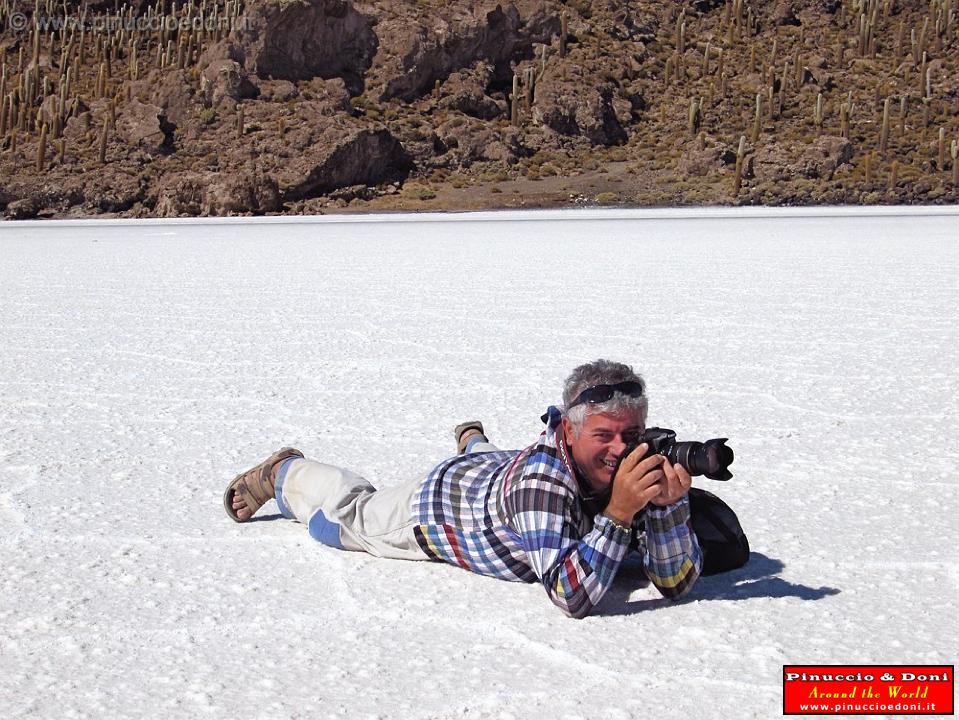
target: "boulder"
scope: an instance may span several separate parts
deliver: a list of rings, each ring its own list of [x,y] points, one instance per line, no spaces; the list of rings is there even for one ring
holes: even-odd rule
[[[755,154],[753,162],[753,170],[757,180],[778,182],[798,177],[813,179],[831,179],[837,168],[852,159],[853,150],[852,144],[844,138],[835,136],[823,136],[806,145],[800,147],[771,145],[761,147]]]
[[[143,103],[136,99],[121,104],[117,115],[116,128],[117,136],[130,147],[140,148],[150,152],[159,152],[167,150],[172,143],[172,136],[173,126],[167,122],[161,107],[155,105]]]
[[[258,99],[274,102],[285,103],[298,97],[298,90],[296,86],[293,82],[286,80],[260,80],[255,81],[259,91]]]
[[[372,20],[359,12],[347,0],[267,0],[246,5],[245,14],[239,18],[229,40],[236,48],[238,57],[232,58],[242,64],[246,71],[266,79],[304,80],[316,77],[328,78],[342,77],[353,94],[362,93],[363,77],[370,66],[377,47],[377,39],[372,28]]]
[[[369,82],[370,92],[381,100],[395,98],[410,101],[431,91],[436,80],[442,81],[455,71],[472,66],[479,61],[485,61],[492,65],[499,80],[506,82],[511,76],[510,62],[519,45],[531,45],[532,39],[521,32],[522,21],[515,5],[488,0],[481,0],[465,9],[462,5],[437,8],[437,12],[413,17],[401,16],[381,21],[377,28],[380,46],[377,62]]]
[[[242,214],[260,214],[279,211],[282,207],[278,185],[272,177],[249,171],[218,174],[208,187],[204,204],[204,214],[215,216]]]
[[[311,82],[308,90],[301,86],[301,93],[330,89],[331,96],[320,99],[308,100],[302,97],[288,108],[281,126],[277,122],[273,103],[253,102],[247,104],[246,118],[249,132],[219,153],[219,164],[222,172],[233,172],[232,168],[245,168],[254,158],[258,172],[274,178],[283,202],[308,198],[353,185],[375,185],[385,180],[403,180],[413,165],[409,155],[394,135],[382,124],[340,113],[330,104],[338,90],[328,86],[342,84],[337,81]]]
[[[595,73],[580,65],[567,62],[548,65],[545,73],[536,86],[534,104],[532,109],[534,122],[541,124],[562,135],[583,136],[595,145],[610,145],[626,142],[627,136],[617,116],[613,101],[615,89],[612,83],[602,79]]]
[[[6,204],[4,210],[4,216],[10,220],[24,220],[36,218],[41,208],[34,198],[29,197],[20,199],[13,200]]]
[[[470,68],[452,73],[442,85],[439,104],[441,108],[457,110],[471,116],[488,120],[500,116],[505,109],[485,93],[492,79],[494,67],[488,61],[479,61]]]
[[[732,147],[724,143],[717,143],[714,138],[707,138],[706,143],[702,147],[698,138],[690,141],[677,166],[678,171],[687,177],[694,176],[698,177],[714,175],[722,171],[724,167],[736,164],[736,152]]]
[[[410,168],[410,160],[402,146],[385,127],[367,127],[338,123],[328,127],[322,134],[309,136],[308,145],[290,155],[287,160],[272,169],[283,201],[296,200],[327,193],[338,188],[356,185],[374,185],[386,180],[404,177]]]
[[[222,106],[224,100],[228,100],[233,105],[242,99],[255,98],[259,93],[259,89],[248,79],[243,67],[237,61],[228,59],[220,59],[211,62],[203,69],[200,80],[200,91],[207,105],[216,108]]]
[[[146,181],[135,172],[127,170],[108,164],[99,169],[100,182],[89,184],[83,189],[83,204],[96,213],[116,213],[128,210],[144,199]]]
[[[503,165],[514,165],[520,158],[532,154],[524,143],[523,131],[519,128],[509,127],[501,128],[473,122],[455,123],[450,122],[438,129],[439,136],[447,151],[443,158],[445,166],[452,168],[466,168],[477,162],[497,162]]]
[[[156,194],[155,217],[165,217],[200,216],[206,206],[206,190],[211,178],[207,174],[191,173],[165,175],[155,190]]]
[[[202,98],[195,95],[195,83],[186,71],[173,69],[152,70],[144,77],[133,84],[132,94],[136,97],[149,97],[149,103],[161,108],[166,119],[176,126],[186,125],[204,105]]]

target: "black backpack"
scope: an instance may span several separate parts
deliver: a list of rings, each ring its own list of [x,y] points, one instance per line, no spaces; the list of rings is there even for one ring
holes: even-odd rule
[[[741,567],[748,561],[750,553],[748,541],[736,515],[730,507],[718,497],[707,491],[697,488],[691,488],[688,494],[690,505],[691,522],[704,556],[701,575],[705,576],[717,574]]]

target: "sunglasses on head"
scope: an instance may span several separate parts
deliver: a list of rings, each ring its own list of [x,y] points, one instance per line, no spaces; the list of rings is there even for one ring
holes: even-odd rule
[[[582,391],[569,405],[566,410],[583,403],[596,404],[603,403],[611,399],[617,391],[629,397],[641,397],[644,392],[644,386],[642,382],[636,381],[626,381],[610,385],[603,384],[590,387]]]

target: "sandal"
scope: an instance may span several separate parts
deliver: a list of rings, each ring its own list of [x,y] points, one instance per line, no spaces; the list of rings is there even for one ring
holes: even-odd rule
[[[479,421],[467,421],[456,426],[452,432],[457,443],[457,454],[465,454],[468,443],[476,436],[482,437],[484,442],[488,442],[484,430],[482,423]]]
[[[229,516],[236,522],[246,522],[268,501],[275,498],[275,475],[274,468],[283,461],[289,458],[304,458],[303,454],[299,450],[287,447],[276,452],[260,464],[236,476],[228,485],[223,497],[224,508]],[[235,494],[241,495],[252,515],[245,520],[240,520],[232,505]]]

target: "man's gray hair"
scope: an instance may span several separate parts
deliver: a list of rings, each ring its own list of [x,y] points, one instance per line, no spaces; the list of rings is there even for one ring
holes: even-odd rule
[[[631,381],[645,383],[640,375],[634,372],[632,368],[625,364],[602,359],[576,367],[565,381],[563,396],[564,415],[572,424],[575,434],[579,436],[588,415],[600,413],[617,414],[626,411],[640,411],[645,419],[648,408],[648,399],[645,392],[641,397],[630,397],[617,391],[610,400],[599,404],[582,403],[572,408],[568,407],[584,390],[597,385],[613,385],[618,383]]]

